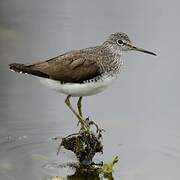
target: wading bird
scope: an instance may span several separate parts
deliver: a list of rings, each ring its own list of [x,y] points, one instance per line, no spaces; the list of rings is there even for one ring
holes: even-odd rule
[[[111,83],[111,82],[117,78],[123,65],[122,55],[126,52],[131,51],[137,51],[153,55],[157,55],[154,53],[137,47],[132,44],[129,38],[125,33],[118,32],[112,34],[100,45],[79,50],[74,50],[50,59],[45,61],[41,61],[30,65],[15,63],[10,64],[10,69],[16,72],[33,75],[39,78],[42,83],[55,90],[62,93],[67,95],[65,102],[66,104],[77,117],[81,125],[81,129],[87,130],[88,126],[82,114],[81,105],[82,97],[87,96],[93,95],[101,92],[107,88]],[[70,96],[79,97],[79,99],[77,103],[78,111],[73,108],[70,101]]]

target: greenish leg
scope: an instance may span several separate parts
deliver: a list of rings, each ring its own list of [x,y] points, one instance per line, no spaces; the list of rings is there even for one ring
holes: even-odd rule
[[[69,108],[75,115],[78,119],[81,125],[82,130],[88,131],[89,129],[89,128],[84,120],[81,115],[77,113],[74,109],[71,104],[70,99],[71,96],[69,94],[65,100],[66,105],[69,107]]]
[[[80,116],[83,117],[82,112],[82,97],[79,97],[77,104],[78,110]]]

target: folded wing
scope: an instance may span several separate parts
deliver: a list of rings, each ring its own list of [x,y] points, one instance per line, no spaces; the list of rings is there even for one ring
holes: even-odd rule
[[[80,83],[87,80],[97,77],[97,76],[101,75],[100,68],[100,67],[97,63],[96,59],[97,57],[89,52],[85,51],[79,50],[77,51],[73,51],[56,57],[43,62],[41,62],[29,65],[19,64],[15,64],[17,63],[10,64],[10,69],[12,69],[15,71],[30,74],[37,76],[48,78],[66,83],[68,82],[71,83]]]

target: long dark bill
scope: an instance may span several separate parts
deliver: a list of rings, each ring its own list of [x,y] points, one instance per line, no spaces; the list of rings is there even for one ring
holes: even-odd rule
[[[156,56],[156,54],[152,52],[148,51],[144,49],[133,46],[132,45],[132,50],[133,50],[145,53],[150,54]]]

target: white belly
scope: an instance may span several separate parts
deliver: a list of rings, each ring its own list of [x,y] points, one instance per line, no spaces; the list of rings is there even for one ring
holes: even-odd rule
[[[112,82],[115,78],[116,77],[106,77],[108,78],[103,78],[103,80],[99,80],[96,82],[89,82],[82,84],[84,83],[68,83],[62,84],[58,81],[44,78],[39,78],[42,83],[52,89],[56,91],[64,94],[69,95],[76,97],[85,96],[90,96],[101,92],[107,88]]]

